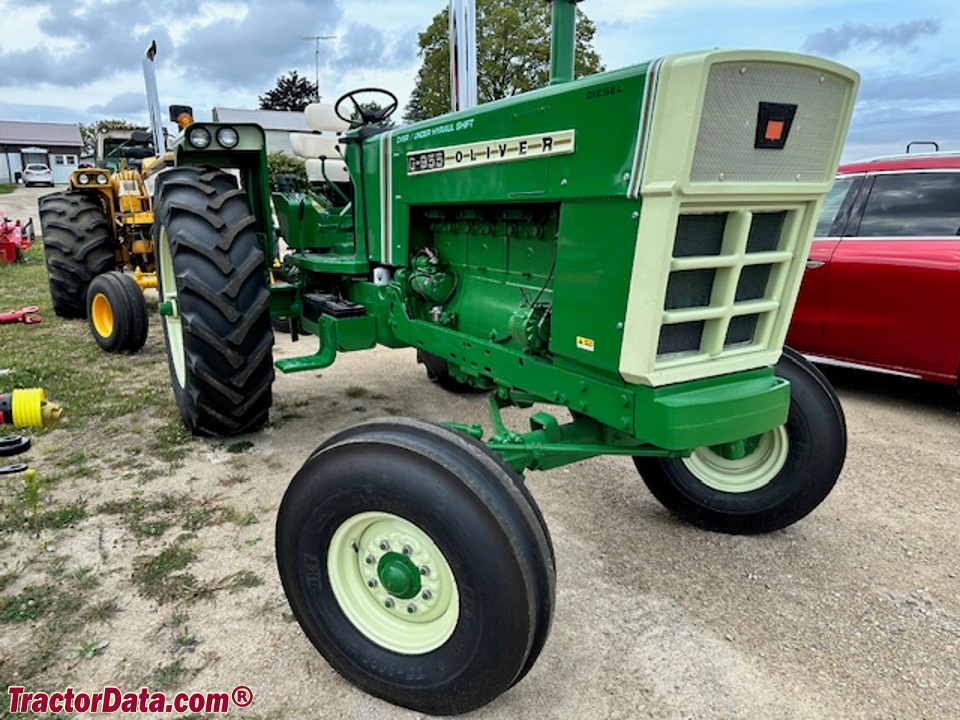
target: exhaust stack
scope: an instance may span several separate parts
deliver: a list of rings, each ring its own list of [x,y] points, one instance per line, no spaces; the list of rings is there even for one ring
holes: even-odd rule
[[[574,77],[576,38],[576,3],[581,0],[550,0],[553,4],[552,13],[551,53],[550,84],[553,85],[571,81]]]
[[[453,112],[474,108],[477,104],[477,64],[476,41],[476,19],[475,0],[450,0],[449,19],[451,90],[451,108]]]
[[[153,140],[155,155],[159,157],[165,153],[166,149],[161,111],[154,65],[154,59],[157,52],[155,39],[145,52],[142,64],[145,82],[148,111],[150,119],[150,130]]]

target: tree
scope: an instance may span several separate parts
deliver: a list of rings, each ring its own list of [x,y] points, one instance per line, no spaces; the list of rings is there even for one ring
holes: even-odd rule
[[[293,70],[277,79],[276,86],[259,97],[260,109],[288,111],[303,111],[309,103],[319,101],[317,84],[299,76],[297,71]]]
[[[374,114],[380,112],[384,107],[375,101],[368,101],[370,102],[360,103],[361,107],[370,114]],[[389,129],[393,128],[395,124],[392,119],[388,118],[373,124],[373,126],[378,128]],[[351,114],[351,122],[356,125],[364,124],[359,112],[355,109]]]
[[[302,188],[307,186],[306,168],[304,159],[288,155],[282,151],[268,152],[267,161],[271,186],[272,190],[277,190],[277,175],[291,175],[296,186]]]
[[[538,0],[477,0],[478,102],[485,103],[549,84],[551,4]],[[405,110],[404,121],[415,122],[437,116],[450,110],[449,51],[449,10],[445,9],[434,17],[430,25],[418,38],[421,65],[414,89]],[[577,77],[601,72],[604,68],[592,45],[596,27],[578,8],[577,17],[575,73]]]

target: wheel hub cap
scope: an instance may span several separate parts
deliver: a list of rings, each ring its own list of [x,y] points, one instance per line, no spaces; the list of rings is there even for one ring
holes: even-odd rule
[[[387,592],[395,597],[406,600],[414,597],[420,592],[421,586],[419,570],[407,556],[394,552],[390,552],[383,556],[379,562],[377,572],[380,583]]]

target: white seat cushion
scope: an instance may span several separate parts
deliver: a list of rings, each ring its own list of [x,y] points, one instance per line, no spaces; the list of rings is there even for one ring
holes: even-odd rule
[[[341,148],[337,136],[306,133],[290,133],[291,145],[295,154],[300,157],[307,159],[325,157],[329,159],[342,159]]]
[[[312,129],[319,132],[343,132],[349,128],[349,124],[336,116],[333,105],[324,103],[312,103],[307,105],[305,112],[306,121],[308,126]]]
[[[335,159],[328,159],[326,162],[326,174],[330,181],[335,182],[349,182],[350,178],[346,164],[343,160]],[[321,169],[321,161],[318,159],[307,159],[305,163],[307,177],[309,182],[314,183],[323,182],[324,178]]]

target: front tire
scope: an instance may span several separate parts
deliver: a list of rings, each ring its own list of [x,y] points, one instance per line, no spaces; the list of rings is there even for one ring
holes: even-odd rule
[[[87,295],[87,316],[92,335],[103,350],[113,353],[136,352],[142,348],[147,338],[149,321],[146,304],[142,292],[134,279],[118,271],[111,271],[96,277],[90,284]]]
[[[157,181],[154,237],[158,248],[158,279],[164,330],[174,396],[186,427],[195,435],[234,435],[258,429],[267,419],[272,399],[272,337],[264,260],[245,193],[238,188],[234,176],[208,168],[180,167],[163,172]]]
[[[555,577],[552,549],[541,517],[516,475],[479,443],[448,429],[408,418],[364,423],[332,437],[311,456],[291,482],[278,512],[276,548],[281,581],[295,616],[311,642],[340,674],[363,690],[396,704],[429,714],[462,714],[488,703],[524,676],[543,647],[552,617]]]
[[[104,209],[95,194],[66,191],[43,196],[39,201],[39,211],[48,279],[53,309],[57,315],[66,318],[85,318],[87,310],[86,301],[88,287],[95,277],[114,268],[116,264],[109,224]]]
[[[803,518],[821,503],[833,488],[842,469],[846,453],[846,429],[843,411],[830,384],[820,372],[795,351],[785,348],[775,374],[790,381],[791,400],[787,424],[754,438],[749,438],[731,455],[729,446],[697,448],[688,459],[635,457],[634,462],[648,488],[665,507],[685,521],[707,530],[733,534],[757,534],[781,529]]]

